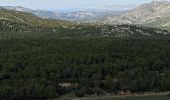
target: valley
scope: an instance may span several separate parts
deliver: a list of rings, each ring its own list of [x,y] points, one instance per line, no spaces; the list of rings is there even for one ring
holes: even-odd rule
[[[113,100],[111,99],[120,100],[139,100],[144,99],[149,100],[153,99],[158,100],[169,100],[170,80],[170,33],[168,29],[169,13],[168,11],[169,3],[160,1],[153,1],[153,2],[142,5],[130,11],[117,12],[119,15],[109,15],[96,18],[87,22],[88,20],[83,18],[86,22],[75,21],[74,19],[79,20],[79,18],[72,17],[66,20],[55,18],[45,18],[36,15],[32,12],[33,10],[20,7],[11,7],[13,6],[0,7],[0,100],[48,100],[59,99],[63,97],[67,98],[63,100],[70,100],[75,97],[76,100]],[[166,95],[146,96],[143,94],[148,92],[156,94],[157,93],[167,92]],[[140,97],[131,97],[123,98],[127,94],[144,95]],[[85,12],[76,12],[76,14],[80,15]],[[116,97],[116,95],[122,95],[122,97]],[[161,10],[161,14],[157,12]],[[105,96],[107,95],[112,95],[109,97]],[[163,10],[162,8],[167,8]]]
[[[62,9],[52,10],[51,11],[45,10],[41,10],[39,9],[35,10],[19,6],[3,6],[0,8],[11,10],[17,11],[30,13],[42,18],[57,19],[71,21],[75,21],[86,22],[87,20],[91,20],[95,19],[109,15],[113,15],[114,16],[122,14],[128,10],[122,10],[118,11],[120,10],[102,9],[77,9],[69,8],[71,9],[66,9],[63,11]]]

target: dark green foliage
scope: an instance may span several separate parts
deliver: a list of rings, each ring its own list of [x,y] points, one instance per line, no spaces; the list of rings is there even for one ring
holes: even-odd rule
[[[7,11],[1,8],[1,12],[5,19],[0,19],[0,100],[27,100],[51,99],[69,93],[74,93],[80,97],[86,95],[102,95],[106,93],[117,93],[128,90],[134,92],[157,91],[170,91],[170,38],[167,32],[168,31],[139,26],[129,25],[100,25],[78,24],[62,21],[44,20],[32,15],[19,12]],[[14,15],[20,16],[20,20],[16,19],[18,17],[10,16],[5,16],[9,12]]]
[[[84,87],[82,88],[81,89],[76,91],[76,95],[79,97],[80,97],[84,96],[87,92],[87,88]]]
[[[156,91],[154,90],[162,91],[166,91],[170,90],[170,39],[131,39],[97,38],[73,38],[71,39],[21,39],[17,40],[13,39],[0,41],[0,98],[3,99],[28,98],[34,99],[47,98],[53,98],[63,94],[71,92],[75,92],[79,96],[83,96],[87,94],[94,94],[101,95],[104,93],[117,93],[117,91],[126,90],[130,90],[135,92]],[[59,86],[59,83],[70,83],[76,86],[67,88]]]
[[[50,27],[34,26],[22,23],[18,23],[4,20],[0,20],[0,25],[0,99],[11,100],[19,99],[21,100],[26,99],[30,100],[35,99],[35,100],[42,99],[51,99],[67,93],[74,93],[80,97],[86,95],[102,95],[106,93],[117,93],[123,90],[129,90],[133,92],[158,91],[166,91],[170,90],[170,40],[169,35],[162,35],[168,31],[147,28],[138,26],[128,25],[109,26],[107,25],[75,25],[74,28],[65,28],[62,26]],[[150,35],[141,35],[144,33],[150,33]],[[63,87],[61,84],[68,85]],[[122,33],[121,37],[117,36]],[[154,33],[158,31],[161,33]]]

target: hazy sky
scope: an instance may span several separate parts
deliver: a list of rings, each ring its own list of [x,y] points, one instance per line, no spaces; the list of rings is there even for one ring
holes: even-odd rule
[[[151,0],[0,0],[0,6],[21,6],[30,8],[35,9],[54,9],[71,8],[100,8],[108,6],[117,5],[126,5],[126,6],[130,4],[131,5],[138,5],[143,3],[153,1]]]

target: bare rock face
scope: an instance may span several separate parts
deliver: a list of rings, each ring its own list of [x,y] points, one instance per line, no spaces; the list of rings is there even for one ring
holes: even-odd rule
[[[151,3],[147,3],[140,6],[122,15],[114,17],[112,16],[107,17],[100,20],[99,21],[103,22],[101,23],[110,24],[140,24],[149,25],[147,26],[154,24],[154,26],[156,26],[160,28],[161,27],[170,27],[169,25],[170,23],[170,2],[166,1],[152,1]]]

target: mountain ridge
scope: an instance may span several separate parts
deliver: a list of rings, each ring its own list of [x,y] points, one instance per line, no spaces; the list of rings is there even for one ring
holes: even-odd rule
[[[35,15],[28,12],[22,12],[14,10],[4,9],[5,8],[0,8],[0,19],[2,19],[9,20],[14,22],[28,24],[34,26],[39,26],[44,27],[42,26],[47,27],[45,26],[52,27],[59,26],[63,25],[64,27],[64,25],[67,26],[74,24],[73,22],[72,22],[61,20],[45,19],[38,17]]]
[[[151,27],[161,28],[166,29],[170,28],[170,21],[164,22],[160,20],[162,20],[170,17],[170,2],[168,1],[152,1],[152,2],[141,5],[130,11],[126,12],[126,13],[119,16],[112,16],[106,17],[102,19],[97,20],[96,22],[107,24],[134,24],[143,25]],[[153,22],[155,24],[157,24],[152,26]]]
[[[55,33],[52,35],[57,35],[69,37],[79,36],[86,37],[153,37],[157,36],[156,37],[164,35],[169,34],[167,31],[163,30],[146,27],[141,26],[137,25],[104,25],[100,24],[82,23],[75,23],[67,21],[59,20],[46,19],[40,18],[30,13],[22,12],[13,10],[9,10],[5,9],[1,8],[3,9],[0,9],[0,28],[6,31],[12,30],[10,31],[12,32],[18,30],[22,32],[23,31],[27,31],[32,32],[37,31],[43,33],[45,32],[50,33]]]
[[[37,16],[42,18],[57,19],[63,20],[74,21],[78,21],[91,20],[93,19],[102,17],[108,15],[119,15],[127,11],[126,10],[122,10],[118,11],[120,10],[103,9],[100,10],[96,9],[92,9],[94,10],[90,9],[82,10],[83,9],[71,11],[70,12],[58,10],[41,10],[39,9],[35,10],[19,6],[1,6],[1,8],[12,10],[18,11],[31,13]]]

